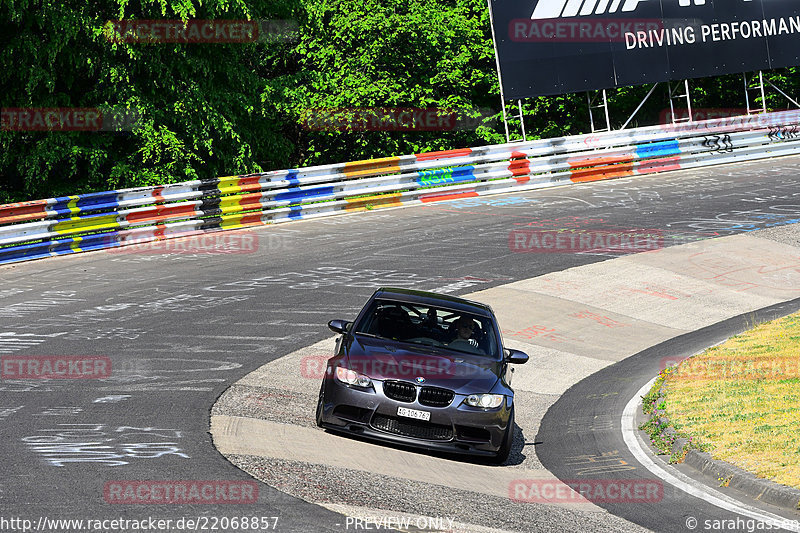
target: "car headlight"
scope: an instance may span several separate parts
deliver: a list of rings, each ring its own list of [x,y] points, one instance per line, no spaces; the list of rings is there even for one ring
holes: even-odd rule
[[[467,397],[465,401],[466,404],[474,407],[487,408],[496,408],[503,404],[504,399],[504,395],[494,394],[472,394]]]
[[[342,367],[336,367],[336,376],[338,380],[349,385],[352,385],[366,388],[372,385],[371,379],[352,370]]]

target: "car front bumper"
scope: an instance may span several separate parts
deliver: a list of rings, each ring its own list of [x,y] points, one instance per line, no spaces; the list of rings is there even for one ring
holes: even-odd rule
[[[433,407],[420,404],[417,398],[414,402],[398,401],[387,397],[383,392],[383,384],[379,381],[373,381],[373,388],[367,390],[344,384],[332,377],[324,382],[323,399],[322,426],[329,429],[373,439],[437,451],[475,455],[493,456],[500,450],[509,421],[512,397],[507,395],[505,402],[498,408],[489,410],[463,405],[464,395],[456,393],[452,402],[447,407]],[[399,407],[429,412],[430,420],[424,422],[397,415]]]

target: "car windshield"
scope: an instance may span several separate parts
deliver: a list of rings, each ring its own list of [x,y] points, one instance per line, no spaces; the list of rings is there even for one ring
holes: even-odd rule
[[[494,324],[491,318],[456,310],[376,298],[354,329],[355,333],[385,338],[408,343],[445,348],[465,353],[495,358],[499,357],[499,348]]]

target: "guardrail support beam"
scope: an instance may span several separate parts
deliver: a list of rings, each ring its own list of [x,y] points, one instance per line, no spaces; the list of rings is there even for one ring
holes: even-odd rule
[[[605,88],[601,90],[595,91],[593,96],[591,92],[586,92],[591,129],[592,133],[611,131],[609,115],[608,113],[607,92]],[[594,110],[600,110],[602,108],[605,125],[605,127],[597,127],[595,123],[594,114]],[[602,103],[596,103],[597,99],[602,96]]]
[[[692,109],[688,79],[683,81],[683,94],[680,93],[681,82],[672,83],[668,81],[670,106],[672,125],[681,122],[693,122]],[[684,119],[676,119],[675,108],[675,100],[685,99],[688,116]]]

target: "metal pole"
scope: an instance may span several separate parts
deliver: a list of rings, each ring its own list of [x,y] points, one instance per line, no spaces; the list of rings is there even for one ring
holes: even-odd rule
[[[769,80],[766,81],[771,85],[769,86],[771,86],[788,100],[792,103],[799,108],[800,108],[800,103],[799,103],[788,95],[775,85]]]
[[[492,0],[487,0],[490,18],[490,25],[492,36],[493,46],[495,57],[498,80],[503,118],[506,138],[506,142],[509,143],[510,139],[508,123],[507,119],[505,101],[502,78],[501,70],[497,48],[496,36],[493,21]]]
[[[688,79],[686,79],[685,81],[684,79],[685,87],[685,92],[687,104],[688,114],[688,121],[689,123],[693,122],[691,103],[690,95],[689,90]]]
[[[619,130],[625,129],[652,94],[657,86],[658,86],[658,82],[653,85],[653,86],[628,119],[622,126]]]
[[[745,93],[746,101],[746,110],[748,115],[749,115],[751,110],[749,98],[749,86],[748,79],[746,71],[743,75]]]
[[[672,84],[672,81],[668,81],[668,88],[670,108],[670,116],[672,124],[676,124],[675,117],[673,97],[674,92]]]

